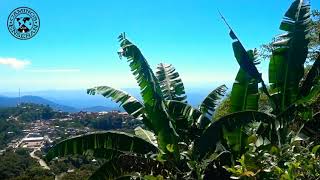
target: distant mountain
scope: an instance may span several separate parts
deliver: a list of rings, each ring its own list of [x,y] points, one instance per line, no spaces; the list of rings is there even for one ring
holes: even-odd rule
[[[115,107],[97,106],[92,106],[84,108],[76,108],[72,106],[64,105],[59,104],[50,100],[37,96],[32,96],[28,95],[26,96],[22,96],[20,100],[18,97],[12,97],[0,96],[0,107],[14,107],[18,105],[19,104],[19,100],[22,103],[30,103],[39,104],[48,105],[55,110],[60,110],[66,112],[77,112],[81,111],[92,112],[109,111],[116,110],[123,110],[119,107]]]
[[[37,97],[41,99],[35,100],[38,98],[31,98],[33,103],[47,104],[56,109],[60,109],[63,111],[71,112],[82,111],[96,112],[99,111],[122,110],[122,109],[119,105],[108,98],[108,99],[100,95],[88,95],[85,89],[80,90],[47,90],[41,91],[27,92],[21,91],[22,100],[25,97]],[[196,108],[210,92],[216,87],[221,84],[208,84],[202,88],[193,86],[191,87],[186,87],[187,98],[188,102]],[[0,94],[7,96],[8,97],[0,97],[0,107],[3,106],[2,104],[14,106],[18,103],[17,92],[1,92]],[[139,100],[142,100],[139,88],[124,88],[122,89],[135,97]],[[5,99],[1,101],[1,98],[9,98],[11,102],[5,102]],[[16,100],[12,100],[12,98]],[[231,87],[231,85],[228,86]]]
[[[67,112],[75,112],[79,111],[75,108],[70,106],[61,105],[41,97],[35,96],[23,96],[19,99],[18,97],[10,97],[0,96],[0,107],[13,107],[18,105],[20,103],[18,102],[25,103],[30,103],[39,104],[48,105],[52,108],[56,110],[59,110]]]
[[[29,96],[29,95],[41,97],[56,103],[56,104],[60,104],[73,107],[77,109],[85,109],[89,107],[102,106],[116,109],[120,107],[119,106],[118,104],[113,102],[109,99],[107,99],[100,95],[88,95],[85,90],[47,90],[45,91],[23,92],[22,90],[21,95],[22,96]],[[1,92],[2,95],[10,97],[15,97],[19,94],[16,92]]]

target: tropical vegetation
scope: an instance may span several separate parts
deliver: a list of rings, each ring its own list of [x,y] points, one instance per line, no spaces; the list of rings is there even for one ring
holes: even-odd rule
[[[143,126],[135,129],[135,134],[113,131],[106,131],[93,133],[70,138],[58,143],[48,153],[45,159],[49,161],[58,156],[91,153],[94,157],[106,159],[104,164],[92,174],[91,179],[215,179],[241,178],[262,179],[316,179],[320,176],[319,155],[320,146],[315,144],[320,128],[311,124],[319,124],[319,109],[311,107],[319,102],[320,80],[320,59],[319,52],[311,68],[305,73],[305,64],[308,54],[308,50],[311,20],[310,15],[310,6],[305,0],[295,0],[288,9],[279,28],[286,32],[278,37],[272,45],[272,52],[269,65],[269,85],[267,86],[256,66],[259,63],[256,50],[246,50],[226,20],[222,17],[229,29],[234,55],[240,67],[235,79],[230,96],[230,107],[227,115],[216,118],[215,113],[219,103],[226,91],[226,86],[222,85],[212,91],[203,101],[197,109],[188,104],[183,83],[175,69],[172,65],[160,63],[154,73],[139,48],[127,39],[124,33],[119,36],[121,50],[118,53],[121,58],[126,58],[141,90],[142,102],[125,92],[108,86],[101,86],[89,89],[87,93],[92,95],[99,94],[120,104],[130,115],[143,122]],[[263,102],[268,104],[270,111],[259,111],[260,96],[264,98]]]

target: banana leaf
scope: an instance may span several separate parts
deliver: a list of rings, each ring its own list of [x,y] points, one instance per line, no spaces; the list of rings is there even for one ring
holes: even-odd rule
[[[122,132],[110,131],[105,131],[101,132],[97,132],[89,134],[83,135],[78,136],[64,140],[60,142],[50,149],[46,156],[46,160],[50,161],[52,159],[56,157],[67,156],[65,155],[81,154],[79,155],[85,154],[88,150],[103,149],[109,149],[122,152],[128,152],[142,154],[146,154],[151,152],[155,153],[159,152],[158,148],[152,144],[140,138],[130,134]]]
[[[227,137],[228,138],[233,134],[229,134],[226,136],[225,132],[233,132],[236,130],[241,130],[242,127],[254,122],[263,122],[269,124],[274,121],[274,117],[270,115],[256,111],[243,111],[241,112],[236,112],[223,117],[216,121],[212,122],[198,140],[196,140],[193,149],[193,156],[201,159],[205,156],[212,153],[215,149],[218,142],[225,142]],[[237,136],[240,132],[236,132]],[[241,138],[240,136],[236,138]],[[239,146],[244,146],[240,144]]]
[[[162,92],[162,94],[165,100],[174,100],[181,101],[186,103],[186,100],[187,96],[185,95],[185,91],[183,83],[179,75],[179,74],[171,64],[166,64],[160,63],[157,67],[156,76],[158,79],[160,83],[160,87]]]
[[[271,59],[269,65],[269,81],[273,90],[278,92],[274,94],[279,97],[277,102],[278,102],[280,109],[278,113],[285,110],[289,106],[296,101],[298,96],[299,90],[299,84],[304,75],[304,64],[306,60],[308,52],[308,45],[309,41],[307,35],[309,31],[310,17],[310,6],[307,1],[301,0],[295,0],[285,14],[285,16],[280,26],[281,30],[287,31],[288,32],[278,37],[276,41],[273,45],[275,49],[272,53]]]
[[[155,176],[160,175],[166,179],[170,177],[172,172],[175,172],[173,168],[167,165],[153,159],[139,156],[131,155],[124,154],[110,160],[106,162],[97,170],[91,175],[90,180],[97,180],[116,179],[124,177],[142,177],[147,175],[151,175]]]
[[[249,110],[258,110],[258,102],[259,98],[258,85],[258,81],[254,78],[253,78],[241,67],[240,67],[231,91],[231,112],[235,112]],[[236,57],[238,61],[241,61],[241,56],[237,55],[239,51],[237,47],[234,47],[235,58]],[[248,51],[247,54],[250,54],[249,58],[252,63],[254,62],[254,56],[253,51]]]
[[[224,95],[225,95],[227,88],[225,85],[221,85],[212,91],[202,102],[199,107],[199,109],[202,113],[207,115],[211,119],[219,102]]]
[[[107,98],[110,98],[117,103],[120,103],[120,107],[121,106],[125,109],[127,113],[133,116],[138,119],[141,119],[144,123],[149,129],[153,129],[153,126],[152,126],[150,121],[146,116],[145,112],[144,107],[136,98],[123,91],[107,86],[99,86],[97,87],[91,88],[87,90],[87,94],[93,95],[97,94],[101,94],[103,96]]]
[[[157,137],[159,147],[163,152],[168,153],[174,153],[175,158],[179,158],[177,143],[177,135],[174,130],[170,124],[170,118],[168,118],[166,110],[163,105],[164,98],[161,91],[160,84],[158,80],[154,74],[147,61],[142,54],[138,47],[133,44],[127,39],[126,40],[125,34],[120,34],[119,38],[121,49],[119,53],[120,57],[126,57],[128,61],[132,72],[136,79],[140,88],[146,114],[151,123]]]

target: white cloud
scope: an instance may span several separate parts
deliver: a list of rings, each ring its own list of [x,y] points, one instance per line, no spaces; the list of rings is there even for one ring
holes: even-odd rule
[[[2,65],[6,65],[14,69],[22,69],[26,66],[30,64],[31,64],[31,62],[26,60],[21,60],[14,58],[4,58],[0,57],[0,64]]]
[[[29,72],[44,73],[49,73],[64,72],[80,72],[80,69],[32,69],[27,71]]]

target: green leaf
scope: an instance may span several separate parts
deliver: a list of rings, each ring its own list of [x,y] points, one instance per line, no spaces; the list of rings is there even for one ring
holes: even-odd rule
[[[297,100],[295,104],[297,105],[304,104],[308,104],[310,105],[316,102],[318,99],[320,95],[320,81],[318,84],[314,84],[312,88],[306,96],[301,98],[298,101]]]
[[[156,138],[153,132],[149,131],[144,129],[139,126],[140,127],[138,127],[134,129],[135,133],[136,136],[141,138],[156,146],[157,146],[157,143]]]
[[[239,129],[248,124],[254,122],[262,122],[269,123],[274,121],[274,117],[271,116],[267,114],[255,111],[243,111],[241,112],[237,112],[223,117],[218,120],[211,123],[200,138],[196,141],[194,147],[193,152],[194,156],[196,156],[200,158],[203,158],[206,154],[211,152],[215,150],[217,142],[223,142],[225,137],[223,133],[228,131],[231,132],[235,130]]]
[[[159,104],[159,101],[163,100],[162,93],[158,80],[154,74],[147,61],[142,54],[138,47],[133,44],[127,39],[124,36],[120,35],[119,37],[120,45],[122,49],[120,56],[121,57],[126,57],[128,61],[132,72],[136,79],[140,87],[143,100],[145,106],[154,107],[158,104]]]
[[[144,123],[150,128],[148,124],[150,124],[150,119],[149,121],[145,115],[145,113],[144,106],[134,97],[123,91],[107,86],[100,86],[92,88],[91,88],[87,90],[87,94],[93,95],[97,94],[101,94],[103,96],[107,98],[110,98],[117,103],[120,103],[120,107],[121,106],[125,109],[127,113],[139,119],[143,119],[143,121],[147,121]]]
[[[167,166],[158,161],[148,158],[137,156],[124,154],[119,156],[104,163],[99,169],[95,171],[89,179],[95,180],[116,179],[125,176],[135,176],[139,177],[147,175],[152,175],[154,176],[161,175],[166,178],[169,178],[171,174],[169,173],[174,172],[173,168]]]
[[[258,81],[250,76],[242,67],[240,67],[231,91],[231,112],[234,112],[248,110],[258,110],[258,102],[259,98],[258,85]],[[254,58],[253,51],[248,51],[249,56],[249,60],[254,63]],[[234,47],[235,55],[238,61],[241,61],[241,56],[237,55],[237,49],[235,48]]]
[[[187,131],[190,126],[195,125],[201,129],[205,127],[211,122],[210,119],[205,116],[204,115],[200,110],[194,108],[190,105],[189,104],[178,101],[166,101],[165,103],[168,109],[168,113],[172,118],[174,120],[174,124],[178,132],[179,131]]]
[[[304,123],[304,125],[301,131],[303,134],[313,139],[317,139],[320,131],[320,122],[319,124],[320,116],[320,112],[316,112],[318,113],[314,113],[313,118]]]
[[[127,152],[111,149],[102,148],[98,148],[96,149],[90,149],[83,152],[83,155],[96,158],[100,158],[105,160],[109,160],[119,156],[122,154],[129,153]]]
[[[140,87],[141,93],[143,100],[145,109],[148,119],[150,119],[153,129],[157,135],[159,148],[163,150],[165,153],[169,153],[166,148],[168,144],[172,144],[174,147],[174,154],[177,159],[179,156],[178,154],[177,139],[175,131],[170,124],[171,123],[166,111],[163,105],[164,98],[161,91],[160,84],[158,80],[151,69],[147,61],[144,57],[139,49],[127,39],[125,37],[123,33],[119,38],[121,49],[120,54],[119,52],[120,57],[126,57],[128,61],[132,72],[136,79]]]
[[[195,139],[201,135],[207,125],[211,122],[209,118],[208,118],[197,109],[193,108],[190,104],[184,103],[180,101],[175,101],[171,100],[173,101],[166,101],[165,103],[168,110],[168,114],[172,119],[173,125],[176,131],[179,136],[179,141],[185,142],[186,143],[190,143]]]
[[[186,102],[186,98],[184,86],[179,74],[171,64],[166,64],[160,63],[157,68],[156,75],[160,83],[160,87],[164,98],[166,100],[175,100],[179,101]]]
[[[257,80],[258,82],[262,82],[262,77],[255,65],[255,62],[251,59],[253,59],[250,55],[245,49],[242,44],[239,40],[236,40],[236,41],[232,43],[234,54],[241,68],[249,75],[253,78]]]
[[[130,134],[122,132],[110,131],[104,131],[102,132],[97,132],[89,134],[83,135],[78,136],[64,140],[60,142],[50,149],[47,155],[46,154],[46,159],[49,161],[54,158],[57,157],[75,154],[85,154],[88,150],[103,149],[109,149],[118,151],[123,152],[129,152],[141,154],[145,154],[151,152],[156,153],[158,152],[158,148],[152,144],[140,138]]]
[[[212,117],[213,114],[217,105],[218,105],[218,101],[224,96],[227,89],[228,88],[224,85],[221,85],[215,89],[205,98],[201,104],[200,103],[199,109],[203,114],[207,114],[208,117]]]
[[[315,154],[320,153],[318,152],[320,149],[320,145],[317,145],[312,148],[312,153]]]
[[[309,30],[308,26],[310,22],[310,6],[305,1],[301,0],[295,0],[290,7],[286,13],[284,18],[280,26],[280,30],[288,31],[285,35],[280,36],[273,45],[275,49],[272,53],[272,56],[269,65],[269,81],[273,89],[279,97],[276,102],[280,105],[280,111],[284,111],[289,105],[296,101],[299,91],[299,85],[300,81],[304,75],[304,64],[307,57],[308,51],[308,45],[309,41],[306,35],[308,34]],[[279,43],[281,42],[285,42],[287,43]]]

